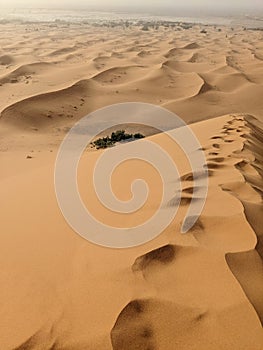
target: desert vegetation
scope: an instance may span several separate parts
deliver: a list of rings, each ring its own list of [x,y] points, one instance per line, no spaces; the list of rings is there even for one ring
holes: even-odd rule
[[[111,136],[107,136],[105,137],[99,138],[91,143],[91,147],[98,149],[106,149],[106,148],[114,146],[115,144],[119,142],[136,140],[144,138],[145,136],[140,133],[130,134],[125,132],[125,130],[117,130],[116,132],[112,132]]]

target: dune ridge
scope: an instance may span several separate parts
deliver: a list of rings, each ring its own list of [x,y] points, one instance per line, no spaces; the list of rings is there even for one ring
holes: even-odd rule
[[[76,235],[64,220],[59,210],[53,191],[53,170],[56,152],[50,154],[45,143],[40,153],[34,154],[31,160],[24,158],[21,164],[17,163],[10,176],[2,178],[1,196],[6,203],[1,212],[2,233],[12,231],[12,236],[5,236],[1,250],[1,256],[11,274],[8,282],[0,273],[0,278],[5,280],[6,288],[0,292],[0,296],[7,304],[0,329],[1,348],[5,349],[30,350],[72,349],[80,350],[86,347],[93,350],[155,349],[164,350],[178,348],[184,350],[205,348],[209,350],[227,349],[236,350],[262,350],[262,327],[260,320],[262,301],[260,297],[262,288],[259,261],[255,256],[261,249],[254,232],[262,226],[254,227],[250,223],[249,210],[244,210],[242,198],[253,201],[253,205],[261,206],[259,195],[242,176],[239,168],[246,159],[256,162],[251,150],[243,148],[250,130],[247,123],[258,125],[255,120],[243,115],[228,115],[214,119],[190,125],[198,137],[207,158],[209,173],[209,191],[203,213],[189,233],[181,235],[180,226],[190,202],[195,196],[198,201],[198,189],[192,187],[193,176],[178,149],[174,148],[173,153],[179,167],[182,185],[182,200],[176,219],[157,239],[135,249],[121,250],[112,250],[93,245]],[[92,196],[86,181],[87,166],[96,161],[99,152],[86,152],[80,165],[79,185],[84,199]],[[169,141],[161,134],[150,136],[151,140],[169,148]],[[3,163],[14,164],[9,151],[1,154]],[[22,295],[28,308],[26,321],[18,295]],[[14,336],[12,327],[6,328],[11,320],[18,330]],[[262,132],[253,125],[257,141]],[[21,149],[12,152],[19,160]],[[19,212],[19,220],[9,220]],[[257,287],[251,290],[251,277]],[[43,223],[39,227],[39,220],[49,217]],[[16,185],[10,188],[9,183],[15,180]],[[117,177],[116,182],[119,189],[120,181]],[[23,206],[25,195],[28,200]],[[174,192],[173,182],[170,191]],[[20,288],[14,288],[19,282]],[[27,171],[22,170],[27,164]],[[38,312],[45,309],[49,312]]]
[[[211,136],[211,140],[219,140],[219,144],[213,144],[205,148],[208,153],[208,168],[213,170],[215,180],[223,191],[229,192],[241,202],[244,207],[244,214],[253,231],[246,229],[250,234],[251,244],[245,243],[242,248],[232,246],[230,237],[226,238],[224,244],[219,235],[215,242],[203,238],[206,231],[209,236],[208,227],[213,227],[215,233],[215,226],[210,224],[214,221],[221,227],[219,231],[225,230],[216,218],[208,216],[204,213],[190,232],[201,245],[193,247],[169,244],[153,250],[137,258],[132,266],[132,270],[139,279],[140,274],[149,287],[155,286],[158,296],[162,295],[164,299],[157,300],[145,299],[136,299],[129,303],[121,312],[112,330],[111,335],[113,349],[138,349],[150,347],[150,349],[169,348],[173,349],[177,345],[179,349],[200,348],[198,342],[202,336],[202,328],[205,327],[206,321],[211,324],[211,312],[208,307],[204,308],[180,309],[179,305],[170,305],[169,308],[174,308],[169,319],[176,331],[176,336],[164,345],[162,342],[164,329],[159,328],[163,321],[166,326],[165,317],[162,313],[170,314],[165,305],[167,298],[172,301],[179,300],[178,296],[179,281],[174,283],[168,278],[173,276],[177,281],[176,275],[179,271],[178,264],[188,257],[194,260],[194,256],[199,253],[202,246],[211,247],[211,243],[218,250],[221,241],[222,248],[225,253],[222,258],[225,259],[231,271],[243,289],[249,301],[256,311],[262,323],[262,294],[263,282],[262,257],[261,226],[259,217],[262,211],[262,197],[257,196],[258,186],[251,182],[237,177],[235,182],[232,175],[228,176],[233,181],[220,184],[220,179],[226,181],[224,167],[229,167],[228,162],[245,176],[248,171],[247,164],[253,167],[258,153],[247,149],[255,135],[256,141],[262,132],[262,123],[250,116],[234,115],[227,118],[219,131],[220,136]],[[198,335],[194,338],[196,343],[187,344],[187,337],[180,341],[181,333],[180,326],[182,326],[184,317],[189,317],[188,324],[188,332],[191,332],[191,326],[198,329]],[[228,348],[229,344],[221,339],[214,339],[214,346],[206,343],[206,349]],[[182,193],[188,193],[191,200],[193,188],[185,187]],[[190,173],[182,176],[182,181],[193,181]],[[169,289],[178,295],[174,300],[169,293]],[[246,251],[246,244],[254,246],[254,249]],[[257,237],[256,243],[252,244],[254,233]],[[213,284],[211,276],[206,288]],[[233,216],[227,225],[234,225]],[[246,161],[246,169],[242,171],[245,157]],[[251,349],[258,348],[255,344],[250,344]],[[205,255],[209,253],[204,250],[201,254]],[[209,330],[205,329],[205,335],[209,334]],[[184,196],[180,205],[184,205]],[[218,152],[211,152],[214,147]],[[239,348],[247,347],[239,344]],[[153,310],[149,311],[152,303]],[[165,282],[166,288],[162,289]],[[174,345],[169,345],[172,340]],[[262,149],[262,143],[258,149]],[[197,292],[196,287],[193,293]],[[196,260],[196,269],[198,264]]]
[[[246,141],[240,155],[244,155],[244,160],[240,162],[236,165],[245,180],[245,184],[248,184],[254,191],[254,198],[245,198],[244,193],[240,193],[240,188],[231,190],[231,193],[237,196],[244,206],[244,211],[247,219],[254,231],[257,237],[257,242],[255,249],[240,253],[228,254],[226,259],[232,271],[238,280],[257,312],[262,324],[263,324],[263,304],[262,300],[263,290],[263,257],[262,218],[263,206],[262,202],[263,186],[262,158],[263,140],[263,124],[258,120],[250,116],[246,116],[244,120],[244,126],[246,129]]]

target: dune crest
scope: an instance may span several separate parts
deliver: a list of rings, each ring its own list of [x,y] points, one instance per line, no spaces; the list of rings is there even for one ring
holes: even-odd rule
[[[241,157],[244,153],[244,160],[236,165],[245,180],[245,184],[249,185],[255,196],[247,198],[246,193],[242,192],[242,187],[234,188],[230,190],[233,195],[237,196],[244,206],[245,215],[257,237],[257,243],[254,250],[238,253],[227,254],[226,259],[233,273],[236,277],[257,312],[262,324],[263,324],[263,303],[262,299],[263,291],[263,237],[262,233],[263,215],[263,205],[262,201],[263,187],[262,154],[263,144],[263,124],[256,119],[250,116],[245,116],[244,129],[246,140],[244,147],[240,154]]]

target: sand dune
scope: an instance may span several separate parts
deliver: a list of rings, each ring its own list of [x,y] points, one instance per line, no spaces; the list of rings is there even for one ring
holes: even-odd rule
[[[32,75],[38,74],[42,74],[46,72],[52,64],[46,62],[42,62],[40,63],[35,63],[24,65],[23,65],[4,76],[0,77],[0,84],[15,83],[21,82],[23,79],[28,80],[28,79],[32,79]]]
[[[145,32],[138,26],[107,27],[64,23],[16,24],[16,34],[11,42],[5,33],[13,31],[13,23],[0,24],[0,112],[1,208],[0,215],[1,235],[0,260],[2,268],[0,275],[1,290],[0,348],[4,350],[175,350],[262,350],[263,294],[262,182],[263,104],[263,57],[262,32],[236,28],[195,25],[188,29],[160,26]],[[168,184],[170,197],[164,205],[164,211],[179,206],[176,217],[160,236],[141,246],[122,250],[104,248],[88,242],[75,233],[65,220],[58,206],[54,189],[54,167],[59,145],[73,124],[88,113],[110,104],[131,101],[148,102],[168,108],[186,121],[199,140],[206,157],[209,180],[208,194],[202,214],[187,234],[181,234],[181,226],[190,204],[204,201],[203,187],[194,185],[194,178],[204,179],[203,168],[194,174],[182,150],[165,135],[147,127],[120,125],[126,129],[144,133],[149,140],[165,149],[178,167],[179,176]],[[98,219],[115,227],[138,225],[159,208],[161,181],[151,167],[126,163],[116,172],[111,184],[116,195],[124,200],[131,197],[130,183],[140,175],[146,180],[151,193],[142,210],[127,216],[109,210],[97,199],[92,182],[92,169],[102,152],[88,149],[79,162],[78,183],[82,200]],[[118,152],[128,151],[132,144],[128,143],[114,148]],[[182,191],[176,191],[176,185],[180,180]],[[197,218],[193,215],[187,219],[192,222]],[[171,130],[173,136],[179,130]],[[145,140],[140,140],[142,148]]]
[[[207,72],[208,69],[209,71],[209,64],[205,63],[187,62],[183,62],[177,61],[179,62],[173,61],[168,61],[164,63],[167,66],[179,72],[185,73],[190,72],[196,72],[198,73]],[[214,68],[214,63],[213,66]]]
[[[188,44],[185,46],[181,48],[183,49],[191,50],[194,49],[198,49],[201,47],[195,42],[193,43]]]
[[[23,327],[14,335],[11,328],[0,337],[2,347],[16,349],[35,348],[50,349],[54,348],[77,349],[143,349],[147,347],[162,349],[174,349],[174,344],[181,349],[198,349],[204,346],[208,349],[262,349],[262,329],[260,321],[262,307],[261,296],[261,277],[259,261],[256,255],[261,249],[254,233],[261,227],[257,218],[251,221],[248,209],[243,212],[242,197],[251,198],[259,205],[259,194],[247,183],[235,165],[243,161],[242,149],[245,141],[244,136],[249,130],[242,116],[228,116],[193,124],[193,129],[203,145],[210,168],[210,181],[208,198],[202,215],[189,234],[181,236],[179,224],[193,196],[193,177],[176,149],[172,152],[180,165],[183,190],[183,197],[177,217],[170,227],[157,239],[143,246],[132,249],[115,251],[90,244],[75,234],[65,222],[58,209],[53,191],[53,170],[55,154],[47,152],[48,146],[44,145],[41,152],[34,155],[32,160],[24,159],[20,167],[29,169],[25,173],[18,170],[10,177],[2,179],[1,196],[6,203],[1,213],[2,232],[12,232],[12,237],[7,236],[1,249],[2,261],[9,261],[6,270],[11,272],[5,291],[1,291],[1,299],[7,302],[4,320],[18,326],[23,318]],[[97,152],[87,152],[80,166],[80,189],[86,182],[86,166],[97,159]],[[150,137],[165,147],[166,141],[161,134]],[[20,299],[23,295],[23,305],[29,305],[25,321]],[[8,155],[2,161],[12,165],[13,161]],[[21,212],[21,206],[26,195],[28,200]],[[21,237],[21,227],[27,227],[26,231]],[[18,150],[14,152],[18,158],[22,151]],[[9,221],[14,215],[21,219]],[[45,216],[48,220],[39,226]],[[252,151],[246,150],[253,160]],[[21,287],[13,289],[18,282]],[[120,178],[115,180],[119,187]],[[48,313],[38,311],[48,309]],[[57,250],[63,240],[63,246]],[[13,307],[8,307],[9,303],[13,303]]]
[[[4,55],[0,57],[0,65],[5,65],[3,66],[11,65],[9,64],[13,63],[13,61],[12,56],[8,55]]]
[[[128,82],[130,83],[140,75],[138,71],[141,67],[142,72],[144,67],[137,66],[130,66],[126,67],[117,67],[111,68],[100,73],[93,77],[92,79],[99,82],[104,83],[119,84],[123,84]],[[143,74],[143,72],[140,73]]]
[[[32,97],[17,103],[9,107],[2,112],[1,118],[3,122],[16,127],[28,130],[35,128],[39,128],[47,126],[52,127],[54,123],[57,127],[66,120],[71,118],[78,113],[78,108],[80,108],[83,103],[82,99],[83,91],[86,91],[92,83],[84,81],[73,85],[74,86],[62,90]],[[66,98],[68,98],[66,105],[64,101]],[[67,109],[65,114],[65,108]]]
[[[22,58],[19,52],[1,55],[8,60],[10,66],[15,60],[16,66],[0,71],[3,99],[0,105],[2,111],[10,105],[15,112],[17,102],[39,95],[44,88],[48,92],[65,91],[80,80],[93,79],[105,85],[103,89],[107,101],[117,102],[133,100],[160,104],[177,113],[187,121],[196,121],[229,113],[245,112],[254,114],[257,118],[262,119],[261,102],[263,72],[261,62],[255,55],[260,56],[262,49],[258,44],[259,33],[235,29],[234,33],[227,26],[220,33],[213,26],[205,28],[208,33],[205,37],[199,33],[201,27],[196,26],[185,31],[183,38],[181,32],[166,30],[164,40],[160,42],[154,39],[161,35],[160,30],[142,34],[137,29],[129,32],[109,30],[107,40],[100,37],[104,29],[79,28],[78,35],[73,27],[66,38],[56,27],[49,40],[42,34],[37,48],[27,40],[27,53],[23,55],[23,65],[18,63]],[[88,103],[89,108],[82,108],[81,116],[104,104],[98,96],[98,103]],[[194,73],[198,74],[205,81],[203,86],[195,82]],[[8,82],[17,82],[10,87],[11,93],[5,95],[4,88]],[[97,88],[89,87],[89,96],[97,95]],[[16,47],[20,48],[23,41],[18,35]],[[165,91],[155,91],[159,84],[166,87]],[[41,33],[33,32],[29,34],[36,40]],[[169,83],[169,75],[176,78],[174,82]],[[115,89],[109,93],[107,86]],[[65,113],[72,114],[71,107]],[[86,39],[88,30],[90,40]],[[31,63],[25,62],[26,56]],[[50,70],[50,74],[44,70]]]

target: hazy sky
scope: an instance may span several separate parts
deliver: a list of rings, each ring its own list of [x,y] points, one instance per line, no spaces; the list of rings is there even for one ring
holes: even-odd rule
[[[234,8],[241,9],[250,9],[252,10],[258,8],[263,9],[263,0],[182,0],[179,1],[175,0],[134,0],[130,1],[116,0],[0,0],[0,7],[27,7],[60,8],[64,8],[91,7],[103,7],[108,8],[113,7],[128,8],[135,7],[147,9],[160,8],[186,8],[190,9],[197,8],[222,9]]]

